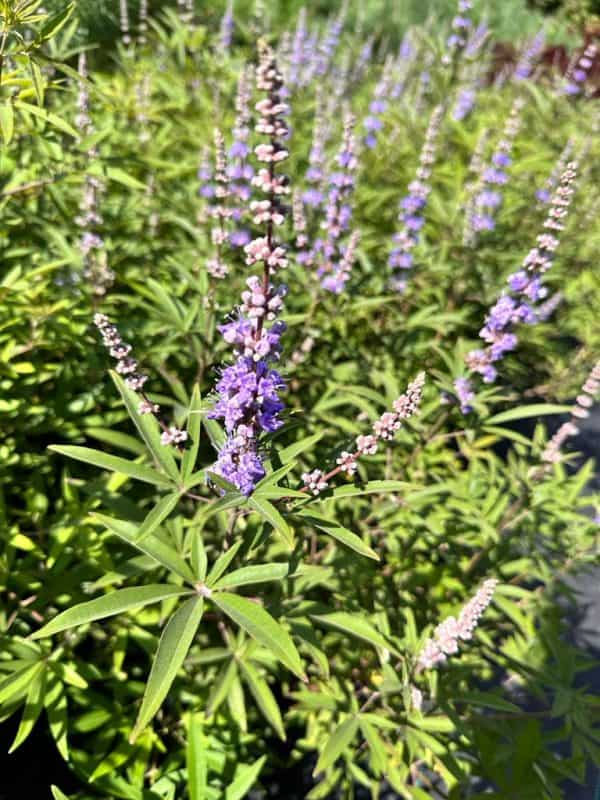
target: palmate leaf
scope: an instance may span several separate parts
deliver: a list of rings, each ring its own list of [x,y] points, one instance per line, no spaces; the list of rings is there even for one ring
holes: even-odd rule
[[[191,646],[203,613],[203,599],[196,595],[185,602],[168,621],[161,636],[144,694],[137,721],[130,737],[132,744],[151,720],[162,704]]]
[[[74,606],[62,612],[40,629],[32,634],[31,639],[40,639],[68,629],[119,614],[130,609],[161,601],[168,598],[189,594],[188,590],[173,585],[152,584],[144,586],[126,588],[111,592],[103,596]]]
[[[223,592],[215,592],[212,597],[212,601],[228,616],[233,620],[251,636],[270,651],[286,666],[302,680],[306,680],[300,657],[292,639],[285,629],[260,605],[240,596]]]

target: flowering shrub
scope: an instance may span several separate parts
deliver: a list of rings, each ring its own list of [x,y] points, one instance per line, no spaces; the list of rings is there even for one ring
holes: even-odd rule
[[[591,663],[566,633],[569,581],[596,560],[600,498],[593,490],[594,465],[577,454],[600,388],[597,164],[598,116],[592,101],[597,53],[589,41],[574,50],[568,72],[539,70],[543,33],[522,41],[512,71],[493,72],[494,31],[467,0],[459,0],[438,31],[408,28],[397,51],[382,38],[364,38],[340,3],[325,20],[304,11],[281,26],[227,3],[218,17],[185,0],[164,8],[121,0],[110,7],[120,32],[113,62],[93,50],[68,4],[48,14],[39,3],[0,3],[5,34],[0,52],[2,252],[0,350],[2,356],[0,714],[17,720],[10,750],[30,746],[32,729],[44,729],[73,774],[73,786],[52,787],[53,798],[157,800],[283,796],[321,798],[390,792],[405,798],[557,798],[598,759],[597,699],[580,681]]]

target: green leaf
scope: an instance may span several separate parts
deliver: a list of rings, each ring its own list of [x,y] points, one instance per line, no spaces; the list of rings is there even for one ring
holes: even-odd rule
[[[521,710],[518,706],[496,695],[489,692],[477,692],[473,691],[466,693],[462,692],[456,698],[457,702],[465,703],[484,707],[506,712],[520,712]]]
[[[301,517],[303,521],[321,530],[341,543],[362,555],[377,561],[380,560],[376,552],[366,545],[358,536],[341,525],[334,520],[329,520],[323,517],[308,513],[300,512],[299,516]]]
[[[68,796],[61,791],[57,786],[53,785],[52,784],[51,789],[54,800],[70,800]]]
[[[206,706],[206,712],[208,716],[212,716],[228,696],[233,682],[237,674],[237,665],[235,659],[231,658],[221,668],[216,678],[212,682],[212,688]]]
[[[246,660],[241,660],[239,665],[245,680],[259,708],[268,722],[274,729],[279,737],[284,741],[286,737],[283,722],[278,704],[266,681],[260,675],[258,671],[253,664]]]
[[[243,800],[256,781],[266,760],[266,756],[262,756],[259,760],[252,765],[242,765],[237,769],[235,779],[225,791],[225,800]]]
[[[384,649],[400,655],[368,621],[362,617],[356,614],[351,614],[344,612],[334,612],[326,615],[316,615],[312,616],[313,619],[325,625],[336,629],[367,642],[378,648]]]
[[[197,458],[200,443],[201,429],[201,413],[202,405],[200,391],[197,383],[193,389],[187,420],[188,445],[183,455],[181,469],[182,475],[185,481],[192,475]]]
[[[533,417],[566,413],[571,410],[571,406],[554,404],[531,404],[513,408],[489,418],[485,420],[486,425],[497,425],[505,422]]]
[[[39,672],[31,682],[29,688],[20,724],[13,742],[9,750],[9,754],[13,752],[27,739],[39,717],[44,704],[44,700],[46,680],[46,670],[45,664]]]
[[[49,636],[73,627],[83,625],[121,613],[130,609],[161,601],[168,598],[189,594],[189,591],[176,586],[165,584],[152,584],[144,586],[126,588],[114,591],[95,599],[78,604],[62,612],[40,629],[32,634],[30,638],[34,640]]]
[[[44,704],[50,730],[58,751],[65,761],[69,761],[69,753],[67,740],[68,718],[67,698],[64,687],[60,680],[48,674],[48,686],[44,700]]]
[[[191,532],[192,539],[191,550],[191,557],[192,569],[196,578],[201,582],[205,582],[207,570],[207,556],[203,540],[202,533],[200,530]]]
[[[13,137],[14,129],[14,112],[11,100],[8,100],[1,104],[0,105],[0,128],[5,144],[8,145]]]
[[[237,595],[221,592],[215,592],[212,597],[213,602],[228,616],[261,644],[275,654],[277,658],[301,679],[306,680],[299,655],[291,637],[283,627],[261,606],[243,597]]]
[[[128,389],[120,375],[111,371],[111,376],[121,396],[129,414],[136,427],[140,433],[153,457],[162,467],[166,473],[172,480],[179,482],[179,471],[171,449],[161,444],[159,426],[153,415],[140,415],[138,411],[139,398],[133,390]]]
[[[313,447],[318,443],[325,433],[320,431],[319,433],[306,437],[284,448],[278,452],[278,456],[282,464],[284,465],[293,460],[296,456]]]
[[[352,717],[345,720],[339,725],[335,729],[325,744],[313,773],[314,776],[328,769],[346,749],[355,737],[359,727],[359,722],[356,717]]]
[[[30,57],[28,66],[31,74],[36,96],[39,106],[44,106],[44,79],[39,65]]]
[[[189,719],[186,757],[188,777],[188,789],[190,800],[206,800],[207,780],[207,774],[208,770],[207,759],[201,720],[199,716],[192,714]]]
[[[371,723],[364,719],[360,719],[360,727],[369,748],[372,768],[378,774],[385,772],[387,765],[387,752],[384,743],[375,727]]]
[[[188,599],[175,613],[167,623],[162,634],[153,663],[136,724],[129,739],[133,743],[155,715],[165,698],[187,654],[195,636],[203,613],[203,599],[197,595]]]
[[[162,541],[154,534],[148,534],[141,542],[137,540],[138,527],[131,522],[114,518],[95,512],[92,516],[101,523],[113,533],[163,566],[193,584],[197,581],[189,566],[179,554],[170,546]]]
[[[79,134],[72,126],[56,115],[44,109],[32,104],[17,99],[14,103],[15,108],[22,110],[42,119],[46,122],[74,138],[78,140]]]
[[[240,539],[220,555],[214,564],[206,580],[207,585],[212,586],[221,576],[225,571],[239,550],[243,542]]]
[[[17,670],[13,673],[0,681],[0,704],[13,697],[27,687],[31,682],[43,668],[43,662],[36,661],[26,665]]]
[[[274,528],[282,537],[291,550],[294,546],[294,534],[291,528],[274,505],[263,497],[253,495],[249,499],[248,504],[254,510]]]
[[[209,418],[204,415],[202,419],[202,424],[214,448],[217,452],[221,450],[226,440],[226,434],[217,421]]]
[[[321,501],[326,502],[335,498],[350,497],[371,494],[402,493],[412,488],[411,484],[402,481],[390,480],[375,480],[362,484],[347,484],[333,488],[331,495],[323,497]]]
[[[289,574],[289,565],[286,563],[273,563],[269,564],[263,564],[253,565],[234,570],[220,578],[216,583],[212,584],[212,588],[216,590],[224,588],[230,588],[243,585],[272,581],[277,580],[281,580]]]
[[[105,171],[106,177],[129,188],[145,191],[147,187],[146,185],[137,179],[130,175],[120,168],[110,166]]]
[[[60,454],[101,468],[120,473],[144,482],[159,486],[171,486],[169,479],[147,466],[119,457],[107,454],[91,448],[79,446],[50,445],[49,449]]]
[[[177,491],[163,497],[151,511],[147,515],[137,533],[137,541],[139,542],[147,536],[155,531],[170,514],[177,505],[180,499],[180,495]]]

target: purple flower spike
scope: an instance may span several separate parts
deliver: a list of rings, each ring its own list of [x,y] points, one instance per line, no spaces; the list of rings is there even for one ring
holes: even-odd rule
[[[261,166],[252,183],[266,198],[249,203],[254,225],[266,225],[266,234],[245,244],[246,263],[250,266],[261,262],[263,266],[262,278],[254,274],[247,279],[240,306],[230,320],[219,327],[224,340],[234,348],[236,361],[223,369],[216,387],[218,397],[210,416],[224,421],[227,437],[213,468],[215,472],[232,483],[245,495],[249,495],[265,473],[260,447],[262,434],[276,431],[283,424],[280,415],[285,407],[278,395],[285,387],[282,376],[270,365],[279,358],[281,347],[280,340],[286,326],[276,319],[283,306],[286,287],[272,285],[271,276],[288,265],[284,248],[275,241],[274,230],[285,221],[285,208],[280,199],[289,193],[287,179],[276,171],[277,164],[286,159],[288,154],[283,143],[289,131],[283,119],[289,110],[282,98],[283,81],[271,49],[264,43],[259,50],[259,65],[256,71],[256,86],[267,93],[255,106],[258,116],[255,131],[267,137],[267,142],[255,146],[254,153]]]
[[[424,224],[425,220],[423,215],[431,188],[429,181],[431,174],[431,168],[435,160],[437,139],[443,116],[443,106],[438,106],[433,111],[420,155],[416,178],[408,187],[409,194],[400,201],[400,212],[398,218],[401,225],[400,231],[393,236],[394,245],[388,257],[388,264],[392,272],[390,285],[393,290],[404,292],[406,285],[406,278],[397,274],[396,270],[407,270],[413,266],[413,256],[412,251],[419,241],[419,233]]]
[[[573,185],[577,172],[577,164],[568,163],[562,173],[559,184],[554,193],[544,225],[544,232],[538,235],[536,245],[525,258],[522,269],[508,277],[508,292],[503,293],[487,315],[479,336],[487,343],[485,348],[471,351],[466,358],[467,365],[472,371],[480,374],[486,384],[496,381],[497,373],[494,363],[498,361],[507,353],[515,349],[519,341],[513,329],[518,324],[534,324],[545,318],[552,310],[547,311],[543,306],[536,310],[530,305],[546,297],[547,291],[542,282],[544,273],[552,266],[555,251],[559,243],[557,234],[564,229],[566,216],[574,192]],[[457,387],[461,408],[465,404]]]

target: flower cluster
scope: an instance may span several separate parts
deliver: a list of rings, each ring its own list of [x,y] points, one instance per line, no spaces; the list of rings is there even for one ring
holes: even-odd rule
[[[425,379],[425,373],[421,372],[408,386],[405,392],[393,402],[393,411],[384,412],[378,420],[372,425],[372,433],[367,435],[360,435],[356,438],[354,451],[342,451],[336,462],[337,466],[326,474],[322,470],[318,469],[301,474],[304,483],[303,490],[317,495],[328,487],[329,480],[343,471],[350,476],[354,475],[358,467],[358,459],[364,455],[376,455],[380,441],[390,441],[402,426],[403,422],[417,413],[420,406]]]
[[[325,155],[325,147],[327,135],[327,128],[324,117],[325,107],[324,100],[321,92],[317,91],[313,129],[313,137],[308,159],[308,168],[306,172],[306,180],[309,185],[302,195],[303,203],[317,209],[323,202],[325,197],[322,189],[322,185],[325,177],[324,169]]]
[[[88,282],[95,297],[102,297],[115,280],[115,274],[108,266],[105,244],[100,232],[103,220],[99,207],[100,198],[104,190],[104,182],[88,170],[85,174],[83,191],[79,206],[79,213],[74,220],[81,230],[79,248],[83,263],[83,275]],[[94,132],[94,126],[89,111],[89,96],[86,85],[87,73],[86,54],[81,52],[78,62],[78,72],[81,77],[77,102],[76,124],[82,139],[91,136]],[[98,158],[98,148],[92,144],[87,151],[88,166]]]
[[[366,147],[370,149],[374,148],[377,142],[377,134],[383,127],[381,116],[388,109],[388,97],[391,92],[393,59],[387,58],[380,79],[375,86],[373,93],[373,97],[369,105],[369,113],[363,121],[363,126],[365,131],[365,135],[363,141]]]
[[[536,199],[543,204],[547,204],[551,199],[559,179],[572,155],[573,151],[573,141],[569,140],[563,149],[556,163],[543,188],[536,191]]]
[[[546,296],[546,291],[542,284],[542,276],[552,265],[554,254],[559,244],[556,234],[563,229],[569,206],[574,192],[573,185],[576,175],[576,163],[569,163],[563,173],[559,185],[554,194],[544,226],[545,231],[537,237],[537,243],[524,260],[522,269],[508,277],[509,292],[503,293],[486,318],[484,326],[480,332],[480,337],[487,342],[486,348],[472,351],[467,355],[467,365],[474,371],[482,375],[484,382],[491,383],[496,379],[497,371],[494,365],[505,353],[515,349],[518,339],[513,329],[516,324],[523,322],[531,324],[539,320],[532,304]]]
[[[151,414],[156,417],[163,430],[161,437],[161,444],[166,445],[174,444],[180,446],[187,441],[188,435],[186,431],[181,430],[174,426],[167,427],[157,416],[160,410],[159,405],[151,401],[143,391],[148,376],[140,371],[138,361],[131,356],[132,347],[123,341],[117,327],[111,323],[107,316],[97,312],[94,316],[94,323],[101,333],[104,346],[108,349],[111,356],[117,360],[116,371],[123,376],[125,384],[128,388],[141,394],[142,398],[139,404],[138,412],[143,415]]]
[[[566,82],[562,90],[564,94],[573,96],[582,93],[583,86],[593,65],[598,52],[596,44],[590,43],[585,49],[582,55],[574,65],[568,72],[566,78]]]
[[[443,58],[443,63],[447,65],[455,63],[461,53],[467,45],[472,25],[472,21],[468,14],[472,9],[472,4],[471,0],[458,0],[458,13],[453,19],[451,24],[452,32],[447,40],[448,51]]]
[[[345,10],[343,7],[341,13],[336,17],[330,20],[326,27],[318,47],[315,60],[314,71],[317,76],[323,76],[327,74],[332,62],[339,43],[344,23]]]
[[[460,89],[452,111],[452,118],[456,121],[463,121],[470,113],[474,107],[477,95],[477,90],[475,86],[471,85]]]
[[[443,116],[444,110],[442,106],[437,106],[432,113],[419,160],[419,166],[416,172],[415,180],[409,184],[409,194],[403,198],[400,204],[399,221],[401,225],[400,231],[394,235],[393,239],[395,246],[391,251],[388,259],[388,263],[392,271],[391,286],[398,291],[405,291],[406,281],[397,270],[410,270],[413,265],[413,255],[412,251],[419,241],[421,229],[425,221],[423,215],[431,189],[429,181],[435,159],[437,140]]]
[[[284,248],[275,242],[274,229],[285,221],[285,210],[280,198],[289,192],[286,177],[276,173],[276,166],[289,155],[282,142],[289,133],[284,118],[289,109],[281,99],[282,79],[272,51],[266,44],[260,44],[260,59],[256,74],[256,86],[267,93],[255,106],[258,116],[255,131],[267,137],[269,142],[257,145],[254,150],[256,157],[264,166],[258,170],[253,182],[267,199],[254,201],[250,205],[254,224],[266,226],[266,235],[254,239],[245,248],[247,265],[263,263],[263,275],[248,278],[241,305],[235,318],[219,327],[225,341],[233,346],[237,357],[233,364],[223,369],[217,385],[218,398],[210,417],[224,420],[227,438],[214,467],[215,472],[235,485],[243,493],[249,495],[265,473],[259,442],[261,433],[274,431],[282,424],[280,414],[284,407],[278,395],[285,385],[281,375],[270,366],[280,355],[280,338],[286,326],[275,318],[281,310],[286,289],[271,284],[271,275],[288,265]]]
[[[248,144],[250,113],[249,108],[253,75],[253,69],[250,65],[241,71],[238,83],[235,105],[237,114],[233,131],[233,142],[228,152],[229,163],[227,169],[227,177],[229,178],[231,195],[239,201],[239,206],[232,208],[232,218],[239,223],[243,215],[244,208],[251,196],[252,191],[251,182],[254,176],[254,170],[246,160],[250,152],[250,148]],[[239,227],[229,235],[230,243],[236,247],[244,247],[250,240],[250,234],[245,228]]]
[[[145,45],[147,41],[148,23],[148,0],[140,0],[139,8],[138,27],[138,41],[139,45]]]
[[[219,45],[220,52],[227,52],[231,47],[233,37],[234,27],[233,4],[233,0],[228,0],[227,5],[220,24]]]
[[[492,156],[491,162],[481,173],[478,189],[469,208],[469,218],[467,224],[469,232],[467,239],[469,244],[474,245],[480,232],[493,230],[496,224],[494,217],[496,211],[502,202],[502,195],[499,188],[508,182],[508,175],[506,170],[512,163],[511,155],[515,138],[521,126],[521,112],[525,102],[519,98],[514,103],[504,129],[503,135]]]
[[[521,54],[515,66],[513,77],[515,81],[520,82],[527,80],[530,76],[543,50],[545,43],[545,32],[542,30],[531,39]]]
[[[457,619],[453,615],[447,618],[435,628],[433,637],[427,639],[417,659],[417,664],[416,668],[418,672],[433,668],[446,661],[448,656],[458,653],[461,642],[470,641],[481,617],[489,605],[491,601],[498,582],[494,579],[489,579],[484,582],[475,595],[462,609]]]
[[[600,390],[600,361],[598,361],[591,371],[583,385],[574,405],[571,409],[571,419],[561,425],[548,443],[542,454],[542,461],[549,464],[560,462],[562,446],[569,437],[577,435],[579,431],[577,421],[589,417],[589,410],[594,403],[594,397]]]
[[[226,223],[231,217],[233,213],[227,202],[230,194],[224,139],[220,131],[216,129],[214,134],[215,146],[215,164],[213,194],[214,202],[208,209],[209,214],[215,222],[211,230],[211,239],[216,253],[207,263],[206,267],[209,274],[216,278],[223,278],[230,272],[223,256],[223,248],[228,240],[228,234],[226,228]]]
[[[335,293],[341,293],[349,276],[348,262],[353,250],[349,245],[344,249],[340,242],[343,233],[349,229],[352,213],[350,201],[355,185],[355,172],[357,167],[356,144],[354,133],[355,117],[347,113],[344,126],[342,147],[337,158],[339,169],[330,174],[325,220],[321,223],[327,237],[315,241],[315,250],[319,257],[318,275],[324,288]]]
[[[120,14],[120,26],[122,42],[125,47],[130,47],[132,40],[130,32],[129,13],[127,0],[120,0],[119,6]]]

